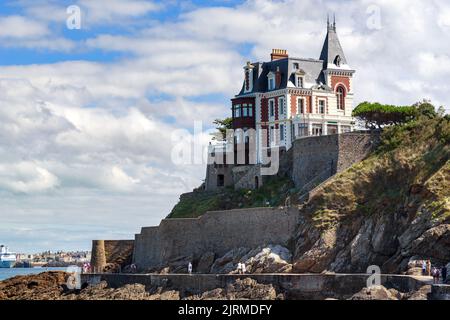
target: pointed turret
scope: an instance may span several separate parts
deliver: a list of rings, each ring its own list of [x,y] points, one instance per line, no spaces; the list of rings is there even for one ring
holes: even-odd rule
[[[342,65],[346,65],[347,63],[345,56],[337,35],[336,30],[336,21],[334,16],[334,20],[332,24],[330,22],[328,17],[327,22],[327,35],[321,52],[320,59],[324,61],[324,70],[334,66],[339,67]]]

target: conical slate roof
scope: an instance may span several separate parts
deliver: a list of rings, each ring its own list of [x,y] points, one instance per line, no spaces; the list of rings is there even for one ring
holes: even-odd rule
[[[329,64],[334,64],[339,67],[341,65],[346,65],[347,63],[345,56],[337,35],[336,30],[336,25],[334,22],[332,25],[328,24],[328,30],[323,47],[321,52],[320,59],[324,61],[324,69],[327,69]]]

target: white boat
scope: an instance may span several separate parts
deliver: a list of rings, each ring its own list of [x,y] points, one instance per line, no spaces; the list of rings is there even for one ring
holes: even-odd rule
[[[7,246],[1,245],[0,248],[0,268],[12,268],[15,264],[17,260],[16,255],[15,253],[9,251]]]

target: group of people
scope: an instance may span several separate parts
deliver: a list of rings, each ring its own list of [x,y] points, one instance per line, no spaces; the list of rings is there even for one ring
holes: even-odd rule
[[[247,272],[245,263],[243,263],[239,262],[237,266],[237,272],[240,274],[245,274]]]
[[[237,272],[240,274],[244,274],[248,271],[247,270],[245,263],[243,263],[239,262],[237,266]],[[187,268],[189,274],[192,274],[193,270],[193,266],[191,262],[189,262]]]
[[[422,263],[422,274],[425,276],[432,276],[433,278],[433,283],[438,285],[440,278],[442,278],[442,282],[445,283],[447,278],[447,270],[446,265],[443,265],[440,269],[436,266],[432,267],[431,262],[429,259],[427,260],[423,260]]]
[[[82,271],[83,269],[83,273],[89,273],[91,270],[91,264],[88,262],[86,262],[83,264]]]

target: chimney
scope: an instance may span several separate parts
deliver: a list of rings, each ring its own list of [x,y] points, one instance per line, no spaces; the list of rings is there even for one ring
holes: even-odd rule
[[[279,88],[281,84],[281,74],[280,69],[281,68],[277,67],[275,75],[276,88]]]
[[[281,49],[272,49],[271,57],[271,61],[277,60],[285,58],[288,58],[288,54],[287,50]]]

